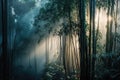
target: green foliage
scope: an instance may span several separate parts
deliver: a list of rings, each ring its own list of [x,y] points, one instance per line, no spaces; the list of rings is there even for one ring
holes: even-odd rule
[[[64,69],[62,65],[58,65],[57,63],[51,63],[48,65],[46,65],[45,74],[43,76],[43,80],[59,80],[57,79],[61,80],[64,80],[65,78],[65,73]]]
[[[63,65],[61,65],[55,62],[56,63],[51,63],[47,65],[46,66],[45,73],[42,77],[42,80],[65,80],[65,71]],[[76,75],[75,71],[74,73],[69,74],[67,77],[68,80],[79,80],[77,77],[80,75]],[[76,70],[76,72],[77,72],[77,71]]]
[[[96,36],[96,40],[97,40],[96,44],[96,48],[97,54],[99,54],[103,53],[104,49],[104,48],[101,41],[102,37],[102,34],[99,30],[98,33]],[[97,31],[96,30],[96,32],[97,32]]]
[[[68,2],[65,2],[68,0],[61,0],[63,1],[59,0],[49,0],[48,3],[44,4],[46,5],[40,9],[39,14],[37,17],[38,17],[38,20],[47,20],[54,23],[55,22],[59,20],[61,18],[67,15],[68,13],[68,9],[67,11],[66,6],[68,6],[68,3],[67,5]],[[71,4],[74,0],[73,1],[69,1],[71,5],[72,8],[74,6]]]
[[[113,1],[115,5],[115,0],[100,0],[96,0],[96,6],[99,8],[107,9],[108,5],[109,7],[112,6],[112,1]],[[108,4],[109,2],[110,1],[110,4]]]
[[[64,32],[67,36],[67,34],[75,32],[78,28],[76,27],[78,27],[78,23],[76,22],[77,16],[77,10],[76,6],[77,7],[76,5],[77,1],[75,0],[61,0],[63,1],[59,0],[48,0],[48,1],[45,5],[45,6],[40,9],[39,13],[35,18],[34,26],[37,28],[40,28],[41,26],[45,26],[40,24],[42,20],[43,21],[44,21],[48,22],[44,24],[46,24],[45,28],[48,28],[49,32],[53,32],[52,31],[56,33],[54,34],[61,34],[61,36]],[[53,26],[56,27],[58,27],[59,25],[60,29],[58,30],[53,31]],[[58,25],[61,19],[63,20],[61,24],[56,26],[53,25],[56,24],[58,23]],[[38,32],[41,30],[37,30]]]
[[[103,54],[99,54],[97,55],[96,70],[96,77],[95,75],[96,79],[97,80],[119,80],[120,79],[119,75],[120,77],[120,69],[118,68],[120,65],[120,59],[119,54],[113,53],[101,53]],[[110,64],[107,64],[108,59],[110,62]]]
[[[99,8],[105,8],[103,9],[107,8],[108,0],[97,0],[96,2],[96,6]]]

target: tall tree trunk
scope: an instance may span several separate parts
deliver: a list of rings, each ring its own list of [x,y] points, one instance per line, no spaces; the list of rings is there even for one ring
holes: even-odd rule
[[[117,28],[118,24],[117,26],[117,21],[118,15],[117,17],[118,13],[118,0],[116,0],[116,6],[115,19],[115,29],[114,40],[114,44],[113,42],[114,46],[113,51],[116,52],[116,40]]]
[[[79,70],[79,60],[78,62],[79,58],[78,53],[77,54],[77,49],[76,45],[77,45],[74,40],[74,38],[77,38],[73,36],[75,35],[72,36],[71,34],[72,39],[71,42],[72,46],[73,44],[74,56],[75,64],[76,70]]]
[[[86,34],[85,27],[86,29],[85,22],[85,0],[79,0],[79,12],[80,26],[79,39],[80,56],[80,79],[83,80],[87,80],[88,77],[86,71],[87,73],[86,69],[87,71],[86,66],[86,58],[87,54],[86,56],[87,52],[87,48],[86,50],[87,43],[86,40],[87,42],[86,38]]]
[[[66,53],[66,50],[65,52],[66,48],[66,36],[67,35],[63,34],[63,39],[62,37],[63,41],[61,42],[63,42],[62,46],[63,44],[63,64],[65,72],[65,79],[67,79],[67,74],[66,61],[65,57]]]
[[[11,49],[12,49],[10,53],[10,75],[11,79],[12,79],[14,75],[13,76],[14,72],[13,74],[14,67],[14,63],[15,55],[15,50],[16,46],[15,48],[16,44],[16,42],[15,44],[17,36],[16,32],[16,28],[15,30],[15,35],[13,41],[13,45]],[[11,36],[13,36],[12,34]]]
[[[109,33],[110,37],[110,42],[109,51],[112,52],[113,48],[113,36],[112,31],[113,27],[112,29],[113,25],[113,19],[112,20],[111,18],[110,25],[110,35]],[[114,0],[111,0],[111,9],[110,16],[113,18],[114,8]]]
[[[46,65],[50,64],[49,63],[49,52],[48,54],[49,48],[49,41],[48,43],[49,39],[47,37],[46,40],[45,44],[46,50]]]
[[[89,79],[91,80],[91,56],[92,52],[91,54],[92,50],[91,51],[92,47],[92,22],[91,24],[92,20],[92,16],[91,12],[92,14],[91,10],[92,8],[91,4],[91,0],[89,0],[89,5],[88,3],[89,7],[89,15],[90,13],[89,18],[89,53],[88,51],[89,57],[89,64],[88,62],[89,68],[88,67],[89,71],[88,69]]]
[[[113,22],[113,18],[111,21],[110,17],[113,17],[114,4],[114,0],[108,0],[108,7],[107,20],[107,27],[106,40],[106,53],[111,53],[113,49],[112,50],[113,46],[113,37],[112,30]],[[109,58],[105,61],[108,61],[106,63],[108,68],[110,68],[111,64],[110,58]]]
[[[110,32],[110,24],[109,26],[110,22],[109,20],[110,12],[110,0],[108,0],[108,5],[107,18],[107,26],[106,39],[106,53],[107,53],[111,52],[109,51],[109,47],[110,45],[109,46],[110,40],[110,34],[109,36]]]
[[[59,60],[60,65],[64,64],[61,62],[63,62],[62,57],[63,57],[62,46],[62,35],[58,36],[60,37],[60,47],[59,45],[60,49]]]
[[[35,76],[35,80],[37,80],[37,62],[36,51],[36,47],[35,46],[37,45],[34,45],[34,54],[33,52],[34,56],[34,64]],[[35,42],[36,44],[36,41]]]
[[[100,16],[101,8],[99,6],[98,11],[98,20],[97,25],[96,38],[96,47],[97,45],[98,38],[99,36],[98,37],[99,32],[99,27],[100,23],[99,25],[100,20]]]
[[[93,40],[92,44],[93,42],[92,47],[92,52],[93,50],[92,54],[93,52],[92,59],[92,80],[94,80],[95,72],[95,66],[96,52],[96,42],[95,29],[95,0],[92,0],[92,7],[93,5],[92,10],[92,22],[93,26],[92,24],[93,28]]]
[[[9,56],[7,50],[8,46],[7,48],[7,18],[8,20],[7,15],[7,0],[1,0],[2,6],[2,63],[3,61],[2,65],[3,71],[3,76],[2,74],[3,78],[1,79],[5,80],[9,80],[10,75],[9,74]]]

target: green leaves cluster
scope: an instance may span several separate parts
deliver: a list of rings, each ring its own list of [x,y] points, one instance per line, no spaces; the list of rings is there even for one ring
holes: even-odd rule
[[[78,29],[75,27],[79,25],[76,23],[77,15],[77,10],[76,6],[77,7],[76,5],[77,1],[75,0],[48,0],[48,1],[45,5],[45,6],[40,9],[39,13],[35,18],[34,26],[37,27],[41,27],[40,21],[41,23],[41,21],[45,21],[47,22],[45,27],[49,29],[50,33],[53,29],[53,27],[58,27],[58,26],[62,28],[57,32],[55,33],[60,34],[64,34],[62,33],[68,34],[68,31],[70,34],[70,30],[76,31],[74,30]],[[61,24],[56,26],[54,26],[54,24],[59,23],[61,19],[63,20]]]
[[[99,8],[101,8],[108,9],[106,8],[112,6],[112,2],[114,2],[115,5],[115,0],[96,0],[96,6]]]
[[[64,80],[65,78],[65,73],[64,69],[62,65],[58,65],[57,63],[50,63],[50,64],[46,66],[45,73],[43,76],[43,80],[55,80],[59,79],[60,80]]]
[[[99,54],[97,55],[96,70],[96,80],[109,80],[107,79],[115,80],[119,80],[120,79],[119,75],[120,77],[120,69],[118,68],[120,65],[119,61],[120,63],[120,58],[118,54],[114,53],[108,53],[110,54],[106,53],[108,54],[104,53]],[[107,64],[107,60],[109,59],[111,63],[111,65],[109,64]],[[107,65],[110,65],[108,68]]]

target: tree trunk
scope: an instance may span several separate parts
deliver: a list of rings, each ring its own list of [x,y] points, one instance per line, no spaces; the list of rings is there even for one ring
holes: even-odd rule
[[[89,13],[89,26],[90,24],[89,29],[89,53],[88,51],[89,55],[88,53],[89,57],[88,56],[89,60],[88,65],[89,65],[88,70],[89,68],[88,72],[89,76],[88,74],[89,78],[89,80],[91,80],[91,56],[92,52],[91,54],[92,50],[91,51],[92,47],[92,33],[91,35],[92,31],[92,22],[91,24],[92,19],[91,8],[92,10],[91,1],[92,0],[89,0],[89,5],[88,3],[89,7],[89,10],[90,8]]]
[[[110,25],[110,42],[109,51],[112,52],[113,48],[113,36],[112,31],[113,27],[112,29],[113,25],[113,19],[112,20],[111,18]],[[113,18],[114,8],[114,0],[111,0],[111,9],[110,16]]]
[[[7,25],[8,27],[7,22],[7,18],[8,20],[7,15],[7,0],[1,0],[2,6],[2,56],[1,54],[2,58],[2,63],[3,61],[2,66],[3,70],[2,74],[3,72],[2,79],[5,80],[9,80],[10,75],[9,74],[9,56],[7,50],[8,49],[7,44]]]
[[[95,29],[95,0],[93,0],[93,49],[92,62],[92,72],[93,72],[92,76],[92,80],[94,80],[95,72],[95,65],[96,53],[96,42]]]
[[[66,53],[66,50],[65,52],[66,48],[66,36],[67,35],[63,34],[63,42],[62,40],[63,44],[62,43],[63,47],[63,64],[65,72],[65,79],[67,79],[67,74],[66,61],[65,57]]]
[[[109,46],[110,40],[110,34],[109,36],[110,32],[110,24],[109,26],[110,22],[109,20],[110,12],[110,0],[108,0],[108,5],[107,18],[107,26],[106,39],[106,53],[107,53],[111,52],[109,51],[109,47],[110,45]]]
[[[47,41],[49,41],[47,37],[46,40],[45,44],[46,50],[46,65],[50,64],[49,63],[49,52],[48,54],[49,48],[49,42]]]
[[[86,45],[87,47],[87,43],[86,40],[87,42],[86,38],[86,34],[85,27],[86,29],[85,22],[85,0],[79,0],[79,12],[80,26],[79,39],[80,56],[80,79],[83,80],[89,80],[86,78],[88,78],[87,74],[86,71],[87,73],[86,64],[86,55],[87,57],[86,53],[87,55],[87,50]]]
[[[35,76],[35,80],[37,80],[37,62],[36,51],[36,47],[35,46],[37,45],[34,45],[34,54],[33,52],[34,56],[34,64]],[[35,42],[36,44],[36,41]]]
[[[114,40],[114,44],[113,42],[114,46],[113,51],[116,52],[116,40],[117,28],[118,24],[117,26],[117,21],[118,15],[117,17],[118,13],[118,0],[116,0],[116,6],[115,19],[115,29]]]

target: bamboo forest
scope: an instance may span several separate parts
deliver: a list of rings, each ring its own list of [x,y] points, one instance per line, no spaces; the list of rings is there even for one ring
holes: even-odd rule
[[[120,80],[120,21],[120,0],[0,0],[0,80]]]

